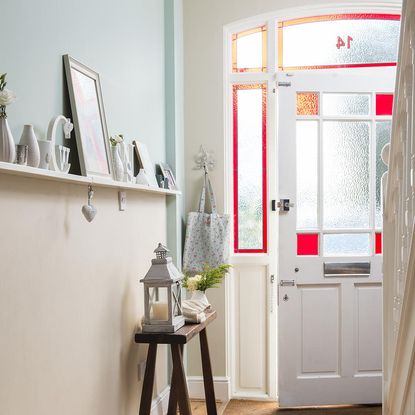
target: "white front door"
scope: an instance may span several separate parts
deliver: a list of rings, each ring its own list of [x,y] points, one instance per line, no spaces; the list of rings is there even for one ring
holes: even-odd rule
[[[292,207],[279,213],[279,401],[282,406],[366,403],[381,403],[382,355],[382,260],[380,243],[382,228],[379,181],[385,167],[380,160],[379,151],[389,139],[391,119],[389,112],[395,79],[395,68],[375,68],[331,71],[281,73],[278,79],[278,138],[279,194],[280,199],[289,199]],[[281,86],[288,82],[292,86]]]

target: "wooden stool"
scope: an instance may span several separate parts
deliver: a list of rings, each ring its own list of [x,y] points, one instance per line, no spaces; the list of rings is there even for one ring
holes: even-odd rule
[[[183,350],[184,344],[188,343],[193,337],[199,334],[202,365],[207,412],[208,415],[217,415],[216,404],[212,372],[207,339],[206,328],[216,317],[216,311],[211,311],[206,313],[206,321],[202,323],[186,325],[174,333],[135,333],[135,343],[149,343],[145,373],[141,398],[139,415],[150,415],[156,362],[157,348],[157,344],[170,344],[173,364],[168,410],[168,415],[176,415],[178,403],[181,415],[191,415],[191,409],[183,363]]]

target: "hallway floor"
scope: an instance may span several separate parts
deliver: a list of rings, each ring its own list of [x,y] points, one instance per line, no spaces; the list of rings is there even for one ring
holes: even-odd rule
[[[278,404],[274,402],[239,400],[231,400],[226,406],[226,407],[218,402],[218,415],[274,415],[282,414],[283,415],[382,415],[382,410],[381,406],[345,406],[321,408],[287,409],[279,409]],[[206,415],[206,411],[204,401],[192,401],[192,413],[195,415]]]

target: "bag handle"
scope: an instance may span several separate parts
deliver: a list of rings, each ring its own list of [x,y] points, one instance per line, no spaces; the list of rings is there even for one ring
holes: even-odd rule
[[[200,198],[199,204],[199,208],[198,212],[205,212],[206,190],[207,189],[212,211],[212,213],[217,213],[216,199],[214,193],[213,188],[207,173],[205,173],[204,182]]]

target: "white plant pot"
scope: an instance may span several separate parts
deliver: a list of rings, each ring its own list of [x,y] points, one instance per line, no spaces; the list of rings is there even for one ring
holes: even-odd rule
[[[197,302],[205,307],[205,309],[209,308],[210,306],[210,304],[208,300],[204,291],[196,290],[192,292],[191,300],[193,301],[197,301]]]
[[[32,125],[24,125],[22,135],[20,140],[20,144],[28,146],[28,156],[27,165],[34,167],[39,167],[40,161],[40,151],[37,139]]]
[[[6,118],[0,118],[0,161],[12,163],[15,161],[16,152],[15,149],[15,144],[8,122]]]
[[[124,168],[118,150],[118,145],[116,146],[112,146],[111,144],[111,152],[112,164],[113,176],[114,180],[118,181],[122,181],[123,180],[124,172]]]

